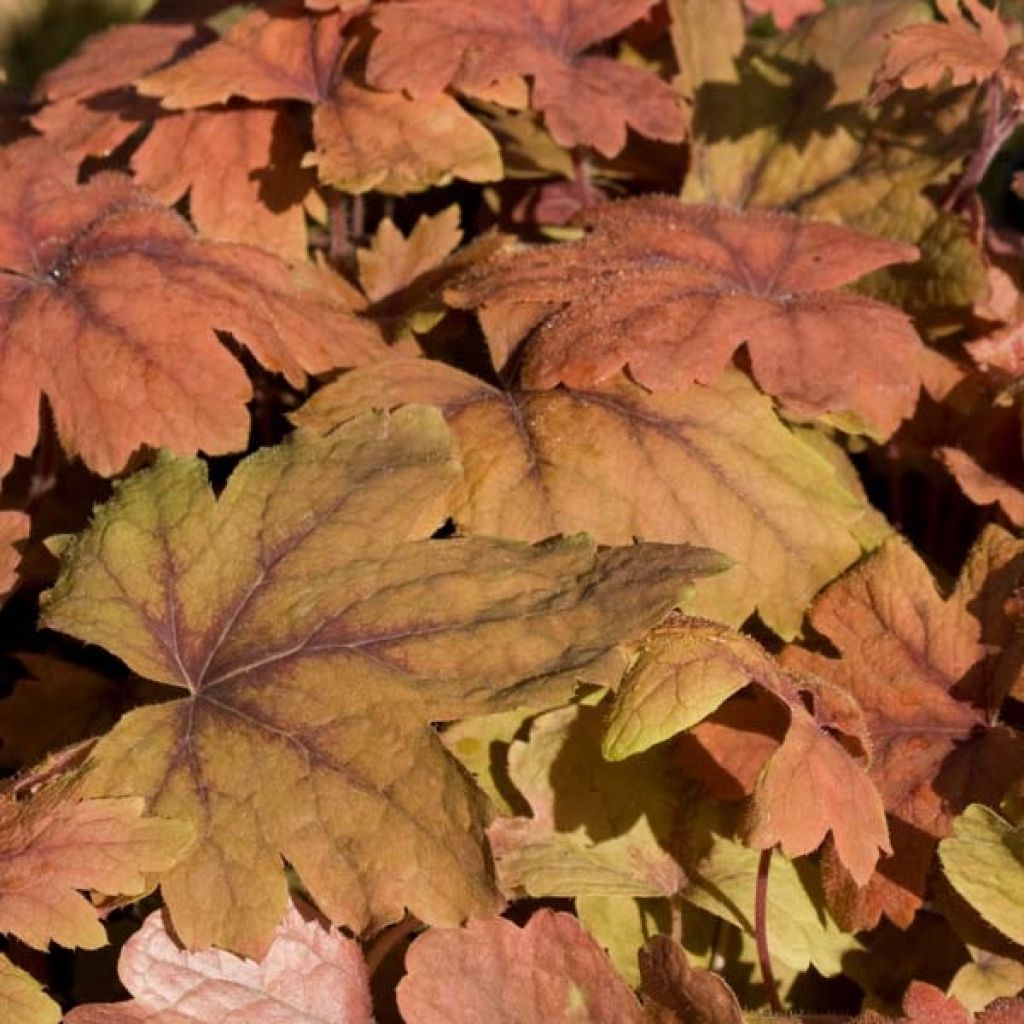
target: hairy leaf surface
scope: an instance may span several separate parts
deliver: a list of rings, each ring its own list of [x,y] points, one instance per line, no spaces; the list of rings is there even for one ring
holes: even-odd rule
[[[286,885],[280,858],[288,859],[330,919],[361,929],[400,918],[406,906],[426,922],[448,924],[495,909],[496,896],[482,848],[481,803],[429,725],[476,712],[557,705],[616,642],[633,640],[679,601],[692,578],[721,569],[721,556],[698,549],[648,544],[599,553],[582,537],[539,546],[478,538],[429,540],[450,512],[449,489],[459,477],[446,428],[437,412],[411,407],[392,416],[362,418],[322,439],[305,434],[244,461],[216,501],[199,462],[164,458],[153,470],[130,478],[72,547],[46,608],[45,623],[112,651],[143,676],[189,691],[183,699],[132,712],[97,746],[89,792],[144,795],[152,810],[193,820],[202,840],[184,863],[160,879],[176,930],[191,948],[212,943],[260,955],[285,907]]]
[[[638,382],[655,391],[715,381],[740,345],[748,346],[753,375],[760,387],[798,415],[856,414],[886,437],[913,409],[917,396],[919,340],[903,314],[892,308],[838,288],[882,266],[917,259],[917,250],[836,226],[760,211],[741,213],[717,207],[687,205],[668,198],[647,198],[593,207],[580,220],[591,232],[579,242],[503,254],[472,269],[445,292],[455,306],[469,308],[543,302],[557,306],[526,339],[522,380],[526,387],[590,387],[626,367]]]

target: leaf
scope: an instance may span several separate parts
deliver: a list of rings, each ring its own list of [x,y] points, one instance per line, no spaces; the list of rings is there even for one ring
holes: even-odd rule
[[[3,509],[0,513],[0,600],[7,596],[17,583],[18,577],[17,570],[21,555],[16,545],[27,538],[30,522],[29,517],[21,512]]]
[[[909,26],[893,34],[888,50],[877,74],[877,84],[873,97],[876,103],[897,87],[908,89],[933,88],[944,82],[957,86],[971,83],[982,84],[995,77],[1007,93],[1019,103],[1024,97],[1024,69],[1020,46],[1010,47],[1007,33],[998,15],[977,0],[938,0],[937,6],[946,23]]]
[[[938,449],[938,453],[943,463],[953,475],[966,496],[976,504],[985,506],[997,503],[1010,521],[1017,526],[1024,526],[1024,491],[1014,483],[988,470],[967,452],[957,447],[945,446]]]
[[[227,1024],[232,1021],[259,1024],[372,1024],[372,1010],[367,972],[359,944],[306,918],[292,904],[275,930],[265,956],[256,963],[216,949],[191,953],[176,942],[158,911],[149,915],[140,929],[122,948],[118,972],[123,985],[135,998],[129,1002],[80,1006],[67,1015],[67,1024],[126,1024],[141,1020],[172,1024]]]
[[[301,0],[276,0],[243,16],[222,38],[138,82],[141,94],[160,97],[163,106],[172,109],[204,107],[240,96],[253,101],[300,100],[313,106],[313,150],[303,162],[316,165],[322,181],[347,191],[362,192],[372,189],[400,194],[448,182],[455,176],[478,182],[501,178],[501,157],[496,143],[489,133],[450,96],[410,97],[398,92],[376,92],[345,77],[346,40],[342,33],[352,16],[352,12],[304,13]]]
[[[759,386],[798,416],[853,413],[867,421],[880,436],[888,436],[914,408],[921,375],[917,365],[920,343],[904,315],[889,307],[838,288],[877,268],[917,258],[917,250],[831,225],[760,211],[741,213],[716,207],[683,205],[672,199],[647,197],[594,207],[580,221],[591,232],[579,242],[500,255],[473,269],[446,291],[447,300],[461,309],[539,301],[558,305],[526,339],[522,380],[526,387],[592,387],[627,366],[637,382],[655,390],[685,387],[691,382],[712,383],[742,344],[748,346],[753,375]]]
[[[484,1020],[521,1024],[641,1024],[641,1010],[632,992],[612,969],[607,957],[573,916],[541,908],[521,929],[502,918],[473,922],[460,931],[432,929],[416,939],[406,954],[407,973],[398,986],[398,1005],[406,1024],[476,1024]]]
[[[497,0],[484,6],[469,0],[400,0],[374,8],[373,19],[378,32],[368,56],[367,77],[371,84],[389,90],[404,90],[416,97],[435,96],[448,86],[470,95],[479,95],[510,76],[527,75],[532,79],[531,107],[542,112],[551,135],[563,147],[590,146],[606,157],[615,157],[626,144],[627,126],[644,136],[677,143],[684,138],[683,112],[669,86],[650,72],[604,56],[586,56],[586,50],[630,26],[652,6],[652,0],[609,0],[598,7],[567,4],[558,0]]]
[[[641,985],[637,951],[653,935],[671,930],[672,906],[667,898],[637,898],[618,896],[579,896],[574,901],[576,915],[587,930],[606,951],[617,972],[632,987],[637,988]]]
[[[452,513],[462,530],[534,540],[584,529],[601,543],[623,544],[638,536],[650,540],[703,542],[737,561],[729,572],[702,585],[693,611],[738,626],[757,608],[765,623],[787,637],[796,634],[813,593],[858,557],[857,526],[865,507],[845,490],[829,463],[786,431],[762,397],[738,374],[728,374],[711,387],[650,394],[622,379],[586,391],[501,391],[445,365],[425,360],[392,359],[348,374],[322,390],[293,417],[297,423],[322,432],[368,409],[426,401],[440,406],[456,436],[466,471],[465,482],[457,488]]]
[[[682,948],[665,935],[659,935],[652,938],[639,953],[639,959],[646,1010],[656,1023],[692,1022],[692,1024],[744,1024],[744,1018],[736,997],[722,978],[717,973],[691,968]],[[661,1016],[651,1013],[651,1001],[666,1012]]]
[[[262,365],[300,386],[308,373],[365,360],[386,351],[372,327],[356,318],[309,270],[302,276],[272,256],[249,247],[201,243],[178,216],[156,204],[121,175],[99,174],[83,187],[75,184],[75,169],[41,141],[26,141],[0,151],[0,174],[4,182],[0,211],[0,408],[7,429],[0,449],[0,473],[9,467],[15,455],[30,452],[37,434],[39,397],[48,397],[62,443],[99,473],[114,474],[140,444],[217,453],[241,449],[248,439],[250,384],[241,366],[214,337],[214,330],[233,331]]]
[[[770,14],[778,28],[784,31],[792,27],[797,20],[807,15],[818,13],[825,9],[824,0],[744,0],[745,5],[753,14]]]
[[[754,641],[712,623],[682,620],[659,627],[646,642],[622,684],[609,720],[603,749],[606,757],[625,759],[705,719],[729,697],[754,681],[787,707],[790,719],[782,745],[768,756],[759,772],[746,837],[755,848],[768,849],[778,843],[789,858],[811,853],[831,833],[842,862],[862,885],[872,876],[880,852],[891,853],[881,799],[859,763],[823,727],[833,728],[863,745],[861,712],[854,704],[845,707],[810,680],[788,677]],[[811,703],[815,717],[805,709],[804,701]]]
[[[241,242],[267,249],[294,263],[305,262],[307,245],[304,202],[313,185],[313,175],[299,169],[306,142],[285,112],[267,106],[207,111],[187,111],[157,119],[131,160],[136,181],[170,207],[188,193],[190,218],[204,237],[218,241]]]
[[[210,34],[187,23],[142,23],[116,26],[88,38],[74,55],[44,76],[37,90],[37,97],[48,102],[32,117],[32,124],[58,149],[73,160],[109,155],[139,129],[140,125],[160,114],[156,103],[138,96],[131,86],[136,79],[190,51],[210,38]]]
[[[600,707],[570,706],[541,715],[532,721],[528,741],[514,741],[508,753],[509,778],[529,804],[532,816],[499,818],[490,825],[488,835],[504,890],[510,894],[521,888],[533,897],[611,895],[640,897],[673,896],[687,880],[678,858],[681,830],[684,826],[682,802],[671,762],[659,751],[617,764],[605,762],[600,749],[606,711]]]
[[[144,801],[131,797],[116,799],[80,799],[65,784],[45,790],[26,801],[17,802],[7,795],[0,796],[0,932],[13,934],[32,947],[45,950],[51,940],[68,947],[98,948],[107,942],[106,933],[92,906],[75,889],[92,889],[108,895],[141,896],[149,887],[147,875],[166,870],[179,861],[191,843],[194,831],[186,822],[141,817]]]
[[[59,1024],[61,1017],[60,1007],[47,995],[31,975],[15,966],[0,953],[0,1012],[7,1024]]]
[[[649,545],[599,552],[582,536],[537,547],[480,538],[428,540],[449,514],[449,491],[459,474],[440,415],[413,407],[393,415],[364,417],[322,439],[301,432],[285,446],[263,450],[242,463],[216,501],[199,461],[162,458],[154,469],[128,479],[67,552],[61,576],[46,602],[45,623],[115,653],[140,675],[188,691],[181,699],[130,713],[97,745],[87,786],[92,794],[144,796],[153,812],[192,820],[202,840],[184,862],[159,880],[177,932],[190,949],[212,943],[257,957],[263,953],[286,902],[285,857],[326,915],[357,930],[399,919],[407,908],[425,922],[448,924],[493,910],[497,899],[482,848],[481,801],[429,726],[467,714],[556,705],[616,643],[632,641],[676,604],[692,578],[721,568],[719,555],[689,548]]]
[[[944,601],[924,565],[905,542],[894,539],[820,595],[810,613],[811,626],[832,642],[840,657],[828,657],[791,646],[785,651],[782,664],[812,672],[848,691],[862,707],[872,757],[870,776],[882,795],[889,818],[894,856],[882,864],[867,886],[859,891],[834,874],[826,877],[832,903],[845,923],[861,928],[874,927],[882,913],[904,928],[909,924],[922,900],[926,876],[937,841],[949,834],[953,816],[972,802],[997,803],[1024,765],[1024,746],[1018,733],[997,723],[996,714],[1007,688],[1006,670],[999,667],[1000,646],[1020,642],[1004,633],[1003,609],[996,595],[1004,593],[1020,563],[1014,561],[1015,543],[1000,545],[1000,531],[991,531],[979,541],[952,596]]]
[[[1024,831],[1016,829],[993,811],[981,804],[971,804],[953,823],[953,835],[939,843],[939,855],[947,877],[960,894],[978,911],[985,920],[1018,944],[1024,944]]]

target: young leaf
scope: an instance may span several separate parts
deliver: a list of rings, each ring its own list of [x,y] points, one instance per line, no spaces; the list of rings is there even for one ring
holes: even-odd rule
[[[7,1024],[59,1024],[62,1015],[59,1007],[44,991],[31,975],[12,964],[7,958],[0,954],[0,1014]]]
[[[246,960],[218,950],[191,953],[176,942],[159,911],[152,913],[122,948],[118,971],[122,984],[135,998],[128,1002],[79,1006],[65,1018],[67,1024],[132,1024],[141,1020],[180,1024],[228,1024],[235,1021],[258,1024],[372,1024],[372,1009],[366,967],[359,944],[306,918],[291,904],[274,932],[266,954],[258,961]]]
[[[954,86],[972,83],[981,84],[993,78],[997,78],[1005,92],[1019,100],[1024,99],[1024,61],[1020,45],[1010,46],[1007,33],[997,13],[978,0],[938,0],[937,6],[946,23],[908,26],[894,33],[888,50],[877,74],[878,84],[872,99],[879,101],[898,87],[913,89],[934,87],[946,80]]]
[[[613,157],[625,147],[628,125],[641,135],[671,142],[683,140],[685,123],[681,106],[668,84],[649,72],[604,56],[586,56],[584,51],[628,27],[647,12],[654,0],[609,0],[599,5],[579,5],[559,0],[494,0],[484,6],[472,0],[401,0],[374,8],[373,21],[379,32],[370,51],[366,75],[372,84],[388,90],[405,90],[417,97],[436,95],[448,86],[471,95],[478,95],[512,76],[527,75],[532,78],[531,107],[543,112],[547,128],[558,143],[564,147],[591,146],[604,156]]]
[[[925,879],[938,840],[949,834],[953,816],[972,802],[996,803],[1024,767],[1024,743],[1019,733],[996,723],[998,708],[1021,663],[1014,655],[1009,660],[1012,670],[1000,665],[1000,647],[1020,644],[1013,634],[1004,634],[1003,610],[998,599],[1021,573],[1020,543],[999,544],[1001,531],[992,530],[981,538],[952,597],[944,601],[924,564],[904,542],[890,539],[875,555],[827,589],[816,601],[810,614],[811,625],[833,643],[841,656],[835,659],[790,646],[784,654],[783,664],[809,670],[849,691],[862,707],[872,756],[869,774],[883,796],[890,823],[894,855],[862,890],[850,886],[839,872],[827,876],[832,902],[847,924],[871,928],[883,913],[906,928],[923,899]]]
[[[176,931],[190,947],[214,944],[260,956],[287,899],[281,857],[287,858],[330,919],[361,929],[401,917],[406,906],[423,921],[448,924],[495,909],[496,896],[482,848],[481,803],[429,724],[493,710],[550,706],[564,699],[608,649],[636,637],[677,604],[692,578],[721,569],[721,557],[698,549],[650,545],[599,552],[582,537],[536,546],[478,538],[429,540],[450,512],[449,489],[459,476],[441,416],[410,407],[393,415],[364,417],[321,439],[305,434],[246,459],[215,501],[201,462],[163,458],[153,470],[131,477],[71,547],[43,616],[47,625],[108,648],[141,675],[188,691],[182,699],[132,712],[96,747],[87,786],[93,794],[139,794],[155,812],[193,820],[202,840],[186,861],[160,879]]]
[[[584,529],[600,543],[625,544],[634,538],[707,544],[737,560],[729,572],[701,586],[695,608],[699,614],[739,626],[756,608],[769,626],[785,636],[795,635],[814,592],[859,557],[858,526],[866,507],[846,490],[832,466],[783,427],[764,398],[738,373],[728,373],[712,386],[651,394],[621,378],[588,390],[502,391],[439,362],[395,358],[349,373],[319,392],[293,419],[320,432],[372,408],[426,401],[440,406],[458,441],[467,476],[456,492],[452,515],[465,531],[534,540]]]
[[[969,806],[953,823],[953,836],[939,843],[939,855],[947,877],[960,894],[991,924],[1018,944],[1024,944],[1024,830],[1012,826],[993,811],[983,805],[975,804]]]
[[[460,931],[433,929],[417,938],[406,954],[407,974],[398,986],[398,1005],[406,1024],[477,1024],[483,1020],[518,1024],[643,1024],[640,1006],[632,992],[615,973],[606,955],[572,915],[539,909],[521,929],[503,918],[472,922]]]
[[[193,829],[185,822],[141,817],[143,800],[131,797],[116,799],[81,799],[66,786],[57,786],[18,803],[7,795],[0,796],[0,932],[12,933],[30,946],[45,950],[51,940],[70,947],[97,948],[107,943],[106,933],[93,908],[75,889],[93,889],[108,895],[140,896],[148,889],[147,876],[167,870],[181,858],[193,840]]]
[[[402,194],[450,181],[453,176],[479,182],[501,177],[501,159],[495,139],[449,95],[411,98],[398,91],[387,93],[371,90],[344,75],[347,40],[343,33],[352,13],[304,14],[301,0],[276,0],[245,15],[220,39],[176,63],[141,80],[137,87],[143,95],[160,97],[163,106],[172,109],[194,108],[227,102],[234,95],[254,101],[297,100],[313,105],[313,149],[304,162],[316,165],[323,182],[354,193],[374,189]]]
[[[248,247],[201,243],[181,218],[154,202],[121,175],[103,174],[78,187],[74,168],[40,140],[29,140],[0,150],[0,411],[6,426],[0,449],[0,473],[8,469],[15,455],[30,452],[37,435],[40,397],[48,397],[63,444],[104,475],[116,472],[139,445],[164,445],[183,452],[225,452],[243,447],[249,434],[248,400],[252,389],[242,368],[215,337],[214,330],[233,331],[262,365],[301,385],[308,373],[365,360],[387,351],[372,326],[359,320],[308,270],[303,277],[269,254]]]
[[[13,589],[17,581],[17,570],[21,555],[15,545],[27,538],[30,523],[29,516],[16,511],[4,510],[0,512],[0,601]]]
[[[918,250],[832,225],[809,222],[782,214],[685,205],[673,199],[647,197],[594,207],[580,221],[590,232],[581,242],[502,254],[474,268],[445,292],[449,301],[461,309],[543,302],[557,306],[527,338],[522,377],[526,387],[588,387],[609,378],[626,365],[636,381],[656,391],[715,381],[740,345],[748,345],[753,374],[760,387],[798,415],[857,414],[880,436],[888,436],[914,408],[919,387],[919,340],[903,313],[840,288],[874,269],[916,259]]]
[[[861,885],[871,877],[880,852],[891,853],[881,799],[862,767],[823,726],[844,734],[863,750],[866,746],[860,709],[841,694],[830,694],[814,680],[790,677],[754,641],[715,624],[681,620],[656,629],[624,681],[611,716],[604,748],[607,755],[621,760],[700,722],[732,695],[752,682],[768,691],[789,710],[790,722],[781,746],[764,761],[755,789],[747,831],[751,845],[765,850],[778,843],[789,858],[804,855],[816,849],[831,832],[840,859]],[[814,716],[804,707],[804,700],[812,702]]]

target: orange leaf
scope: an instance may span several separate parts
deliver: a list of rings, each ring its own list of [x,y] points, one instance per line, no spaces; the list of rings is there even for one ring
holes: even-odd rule
[[[607,379],[626,365],[636,381],[654,390],[684,387],[694,381],[709,383],[716,379],[741,345],[748,345],[753,374],[760,387],[800,416],[853,412],[887,437],[914,408],[920,383],[920,343],[906,316],[892,307],[837,288],[887,264],[915,259],[918,250],[836,226],[779,214],[688,205],[660,196],[607,204],[588,210],[581,223],[592,230],[581,242],[503,254],[471,270],[445,293],[454,305],[465,308],[541,302],[558,304],[527,337],[522,377],[526,387],[549,388],[559,383],[582,388]]]
[[[908,26],[893,33],[889,48],[876,76],[877,85],[870,99],[876,103],[901,86],[907,89],[936,87],[946,81],[953,86],[998,79],[1004,90],[1019,102],[1024,96],[1024,59],[1020,45],[1010,47],[1006,30],[997,14],[978,0],[938,0],[937,5],[946,22]]]
[[[118,971],[122,984],[136,998],[129,1002],[76,1007],[65,1019],[68,1024],[130,1024],[142,1020],[157,1024],[226,1024],[243,1021],[247,1024],[372,1024],[372,1009],[366,967],[358,943],[309,920],[292,904],[275,931],[265,955],[255,962],[218,950],[190,952],[182,948],[168,930],[161,911],[153,912],[122,948]]]
[[[63,445],[101,473],[115,473],[139,445],[167,446],[182,451],[226,452],[243,447],[248,438],[250,384],[241,366],[215,338],[214,330],[233,331],[262,365],[301,386],[306,374],[363,361],[387,351],[371,326],[357,319],[309,270],[301,276],[271,255],[252,248],[199,242],[185,223],[116,174],[97,175],[86,186],[75,185],[75,169],[40,140],[29,140],[0,151],[0,414],[6,426],[0,449],[0,471],[6,471],[15,455],[30,452],[36,438],[40,396],[47,395]]]
[[[641,1009],[632,991],[613,970],[606,954],[571,915],[544,909],[537,911],[522,929],[502,918],[472,922],[462,930],[432,929],[416,939],[406,954],[407,974],[398,987],[398,1004],[406,1024],[472,1024],[499,1019],[520,1024],[569,1024],[575,1020],[594,1024],[641,1024]]]
[[[141,896],[147,889],[146,873],[167,869],[181,858],[192,840],[193,829],[183,821],[140,817],[145,802],[140,798],[78,800],[65,784],[20,802],[0,794],[0,932],[9,932],[37,949],[45,949],[51,940],[70,947],[98,948],[106,943],[106,935],[93,907],[75,889],[92,889],[108,895]]]
[[[373,8],[374,23],[379,31],[370,52],[366,75],[372,85],[391,90],[405,90],[419,98],[438,94],[448,86],[474,96],[515,75],[532,76],[532,107],[543,112],[550,134],[563,146],[588,145],[612,158],[625,146],[627,125],[643,136],[674,142],[682,141],[685,125],[682,109],[670,86],[649,72],[603,56],[585,56],[584,51],[628,27],[647,12],[654,0],[604,0],[599,4],[577,4],[556,0],[492,0],[484,5],[473,0],[399,0]]]
[[[1024,765],[1024,740],[1012,729],[996,724],[996,713],[1011,681],[1001,664],[1019,669],[1021,638],[999,621],[1005,617],[1002,597],[1024,573],[1024,548],[994,528],[980,539],[952,596],[944,601],[924,564],[903,541],[893,540],[821,594],[810,612],[811,625],[834,644],[841,657],[829,658],[794,646],[785,650],[783,664],[807,669],[848,690],[862,708],[872,755],[870,776],[882,794],[889,817],[894,852],[862,890],[851,886],[837,870],[825,875],[838,918],[858,927],[873,927],[883,913],[905,928],[922,902],[925,880],[938,839],[950,833],[952,817],[972,802],[997,803]]]

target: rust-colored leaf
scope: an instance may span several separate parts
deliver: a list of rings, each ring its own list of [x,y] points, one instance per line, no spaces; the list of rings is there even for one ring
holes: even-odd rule
[[[1019,103],[1024,97],[1024,61],[1020,45],[1010,46],[1008,35],[997,13],[978,0],[938,0],[937,6],[946,22],[908,26],[893,33],[889,48],[876,76],[877,85],[872,99],[879,101],[898,87],[913,89],[934,87],[945,81],[954,86],[972,83],[982,84],[994,78],[998,80],[1005,91]]]
[[[165,871],[181,858],[193,839],[193,829],[185,822],[140,817],[144,801],[135,797],[112,799],[81,799],[68,785],[59,785],[18,803],[8,795],[0,795],[0,932],[11,933],[33,947],[44,950],[51,940],[70,947],[96,948],[107,943],[106,933],[93,907],[75,890],[89,889],[112,895],[140,896],[149,888],[147,874]]]
[[[21,554],[15,546],[27,538],[30,522],[29,517],[23,513],[4,509],[0,514],[0,602],[13,589],[17,581],[17,570]]]
[[[131,161],[136,180],[160,200],[171,206],[188,193],[190,217],[201,234],[208,239],[257,245],[296,263],[306,260],[306,230],[303,204],[313,184],[313,174],[299,169],[306,143],[285,111],[269,107],[187,111],[158,118]]]
[[[697,613],[739,626],[756,607],[770,627],[789,637],[796,634],[812,594],[860,556],[859,523],[866,507],[846,490],[833,466],[790,433],[773,414],[769,403],[738,373],[730,373],[713,386],[651,394],[621,378],[588,390],[501,391],[443,364],[427,360],[393,359],[351,372],[318,393],[294,418],[322,432],[368,409],[425,401],[440,406],[457,439],[467,475],[456,491],[454,517],[467,532],[536,540],[555,534],[585,530],[602,543],[624,544],[635,538],[705,544],[734,558],[733,569],[699,588]]]
[[[96,746],[86,784],[91,795],[140,795],[154,812],[191,820],[201,839],[187,859],[159,880],[177,932],[190,947],[214,944],[261,956],[285,907],[287,888],[281,861],[287,858],[325,914],[358,930],[400,918],[407,908],[427,923],[449,924],[494,910],[498,898],[484,853],[481,801],[429,725],[468,714],[558,705],[619,642],[631,642],[679,602],[693,577],[720,570],[723,560],[711,551],[647,544],[599,552],[583,536],[539,546],[480,538],[428,539],[451,512],[450,490],[459,475],[441,415],[419,407],[361,418],[321,439],[302,432],[284,446],[263,450],[243,462],[216,500],[200,461],[162,458],[153,470],[129,478],[68,551],[62,574],[45,607],[45,624],[107,648],[143,676],[188,691],[181,699],[131,712]]]
[[[152,913],[122,948],[118,971],[122,984],[135,998],[128,1002],[79,1006],[66,1017],[67,1024],[133,1024],[139,1020],[159,1024],[285,1024],[372,1024],[372,1011],[366,966],[358,943],[305,918],[292,904],[275,930],[266,953],[259,961],[246,960],[218,950],[190,953],[175,940],[159,911]]]
[[[839,288],[878,268],[916,258],[918,250],[832,225],[764,211],[738,212],[719,207],[686,205],[669,198],[644,198],[597,206],[581,219],[590,232],[581,242],[503,254],[469,271],[445,293],[454,306],[472,308],[544,302],[556,306],[527,337],[522,378],[527,387],[592,386],[626,367],[639,383],[657,390],[715,381],[740,345],[748,348],[754,378],[762,388],[798,415],[855,414],[880,436],[888,436],[914,408],[920,383],[920,342],[905,316],[893,308]]]
[[[276,0],[245,15],[220,39],[164,69],[142,79],[138,87],[142,94],[159,97],[167,109],[201,108],[240,96],[252,101],[297,100],[313,105],[313,150],[305,160],[316,165],[322,181],[354,193],[375,189],[402,194],[449,181],[454,176],[477,182],[501,177],[501,158],[495,141],[482,125],[462,109],[451,96],[411,97],[397,91],[388,93],[369,90],[347,75],[345,29],[354,12],[334,9],[321,14],[306,12],[301,0]]]
[[[606,955],[572,915],[541,909],[521,928],[501,918],[474,922],[459,931],[433,929],[416,939],[406,955],[407,974],[398,987],[398,1005],[407,1024],[478,1024],[483,1021],[505,1024],[642,1024],[641,1008],[629,987],[616,974]]]
[[[645,1021],[654,1024],[744,1024],[744,1018],[735,995],[724,980],[715,972],[691,968],[683,948],[666,936],[659,935],[652,938],[639,952],[639,960],[645,1009]]]
[[[232,331],[264,366],[301,385],[308,373],[363,361],[386,351],[372,326],[360,321],[309,271],[293,270],[268,253],[247,247],[201,243],[177,215],[164,209],[122,176],[104,173],[83,186],[75,185],[75,169],[41,140],[21,142],[0,152],[0,413],[6,427],[0,446],[0,472],[7,470],[15,455],[30,452],[36,439],[40,398],[48,398],[63,445],[100,473],[115,473],[139,445],[167,446],[181,452],[225,452],[243,447],[248,439],[250,384],[241,366],[215,338],[215,330]]]
[[[996,723],[998,708],[1013,678],[1000,656],[1006,654],[1019,672],[1019,638],[1000,624],[1005,613],[997,596],[1006,592],[1023,572],[1019,542],[1001,543],[998,530],[983,536],[952,595],[944,600],[924,565],[905,542],[890,539],[875,555],[827,589],[814,604],[809,618],[813,626],[833,643],[841,656],[835,659],[791,646],[785,653],[783,663],[811,671],[849,691],[862,707],[873,757],[869,773],[884,798],[894,851],[862,890],[850,885],[840,870],[825,876],[838,917],[857,927],[872,927],[883,913],[906,928],[921,903],[937,840],[950,834],[953,816],[973,802],[996,803],[1024,767],[1024,745],[1018,732]]]
[[[370,52],[367,73],[370,83],[389,90],[405,90],[420,98],[439,94],[446,86],[476,96],[512,76],[527,75],[532,79],[532,107],[543,112],[548,129],[559,144],[567,147],[586,145],[611,158],[625,146],[627,126],[647,137],[680,142],[684,134],[683,111],[669,85],[651,73],[605,56],[588,56],[584,51],[630,26],[652,6],[652,0],[608,0],[598,5],[583,5],[562,0],[497,0],[483,5],[471,0],[401,0],[375,7],[372,18],[379,32]]]

